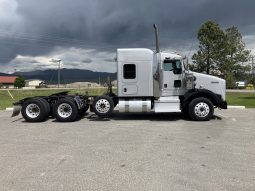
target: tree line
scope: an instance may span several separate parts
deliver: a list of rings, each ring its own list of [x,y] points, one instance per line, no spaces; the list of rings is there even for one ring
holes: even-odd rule
[[[214,21],[209,20],[200,27],[198,31],[197,38],[199,42],[199,49],[192,57],[193,64],[190,66],[191,70],[199,72],[203,72],[209,74],[219,76],[226,80],[227,88],[231,88],[235,87],[235,82],[239,80],[244,80],[249,82],[253,80],[250,74],[251,67],[245,63],[249,62],[250,54],[250,50],[245,49],[245,44],[242,39],[242,36],[237,27],[233,26],[228,28],[224,30]]]

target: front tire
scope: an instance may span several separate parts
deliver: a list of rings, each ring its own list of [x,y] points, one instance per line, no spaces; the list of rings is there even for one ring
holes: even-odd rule
[[[57,121],[64,122],[72,122],[76,120],[78,116],[78,109],[74,101],[70,99],[66,98],[62,98],[64,99],[61,99],[54,105],[53,110],[53,115],[56,119]]]
[[[189,107],[189,115],[192,120],[199,121],[207,121],[211,119],[214,113],[214,107],[212,103],[209,99],[202,97],[198,97],[190,102]]]
[[[183,116],[188,117],[189,117],[189,113],[188,108],[186,105],[183,109],[182,107],[182,112]]]
[[[112,114],[114,107],[114,103],[111,97],[107,96],[99,96],[97,97],[96,97],[93,103],[93,109],[96,114],[97,115],[101,118],[106,118],[110,117],[111,113]]]

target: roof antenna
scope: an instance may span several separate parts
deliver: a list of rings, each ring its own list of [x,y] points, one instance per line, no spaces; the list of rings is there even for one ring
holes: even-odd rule
[[[159,35],[159,30],[156,24],[154,24],[155,33],[156,41],[156,53],[160,53],[160,48]]]

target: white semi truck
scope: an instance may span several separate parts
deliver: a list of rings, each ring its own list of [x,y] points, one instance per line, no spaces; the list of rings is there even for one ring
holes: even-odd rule
[[[89,97],[81,95],[68,95],[67,92],[63,92],[49,96],[43,96],[27,98],[14,103],[14,109],[13,116],[17,115],[21,112],[25,120],[29,122],[39,122],[44,120],[50,115],[54,117],[59,121],[64,122],[74,121],[78,116],[82,115],[89,109],[94,112],[101,118],[109,118],[117,104],[119,112],[148,112],[161,113],[182,112],[187,115],[193,120],[201,121],[210,120],[214,113],[214,108],[227,109],[227,102],[225,101],[226,85],[225,80],[214,76],[194,72],[190,71],[184,63],[184,59],[181,55],[174,53],[169,53],[160,51],[159,44],[159,34],[157,26],[154,25],[156,37],[156,52],[145,48],[125,49],[117,49],[117,78],[118,84],[117,88],[118,92],[116,95],[111,91],[111,86],[107,94],[93,97]]]

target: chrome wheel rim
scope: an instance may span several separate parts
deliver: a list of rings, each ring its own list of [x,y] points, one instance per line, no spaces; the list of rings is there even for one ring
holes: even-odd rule
[[[66,103],[63,103],[59,105],[58,108],[58,115],[63,118],[67,118],[71,116],[72,112],[72,108],[71,105],[70,105]]]
[[[107,113],[110,109],[110,104],[108,100],[104,99],[101,99],[97,101],[95,106],[96,110],[100,113]]]
[[[201,117],[206,117],[210,112],[210,108],[208,104],[204,102],[201,102],[195,105],[194,111],[196,115],[196,116]]]
[[[37,118],[40,114],[40,109],[38,105],[36,104],[29,104],[26,108],[26,115],[30,118]]]

